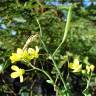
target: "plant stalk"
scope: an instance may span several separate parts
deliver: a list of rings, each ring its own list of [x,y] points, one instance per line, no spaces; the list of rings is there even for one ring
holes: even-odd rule
[[[72,4],[69,8],[67,19],[67,20],[64,33],[63,38],[61,42],[57,48],[54,52],[52,56],[54,56],[57,52],[58,50],[62,45],[64,43],[67,36],[67,34],[68,32],[71,19],[72,11]]]

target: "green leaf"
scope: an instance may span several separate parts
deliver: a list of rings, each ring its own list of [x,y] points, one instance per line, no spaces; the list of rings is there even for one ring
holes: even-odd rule
[[[21,96],[29,96],[29,92],[27,88],[26,87],[22,87],[19,93],[20,95]]]
[[[20,23],[25,23],[27,21],[23,18],[21,17],[14,17],[13,20]]]
[[[59,5],[56,7],[60,10],[68,10],[69,7],[63,5]]]

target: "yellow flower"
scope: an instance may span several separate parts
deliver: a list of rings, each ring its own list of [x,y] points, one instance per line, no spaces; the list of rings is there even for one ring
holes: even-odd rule
[[[24,61],[22,60],[26,61],[30,61],[32,59],[40,57],[39,56],[38,51],[39,53],[39,49],[36,45],[36,49],[30,48],[27,49],[29,50],[23,50],[19,48],[17,48],[17,52],[16,53],[12,53],[12,56],[10,56],[11,62],[14,63],[17,61]]]
[[[12,56],[10,56],[11,62],[13,63],[17,61],[20,61],[23,53],[23,50],[19,48],[17,48],[17,53],[12,53]]]
[[[10,67],[12,68],[11,69],[15,71],[16,72],[12,72],[11,74],[11,78],[15,78],[20,77],[20,82],[23,82],[23,75],[25,72],[25,70],[17,67],[18,66],[14,65]]]
[[[16,53],[12,53],[12,56],[10,56],[11,62],[13,63],[20,60],[20,59],[17,55]]]
[[[73,63],[70,63],[68,67],[74,71],[72,72],[80,72],[81,71],[82,65],[79,64],[79,61],[76,57],[76,59],[74,59]]]
[[[87,73],[89,74],[90,72],[94,71],[95,66],[93,65],[89,65],[91,66],[87,65],[86,68]]]
[[[90,65],[90,70],[93,71],[94,71],[95,67],[94,65]]]
[[[35,48],[37,50],[32,49],[34,48],[29,48],[28,51],[29,56],[32,60],[34,58],[38,58],[39,56],[38,51],[39,53],[39,49],[37,45]]]

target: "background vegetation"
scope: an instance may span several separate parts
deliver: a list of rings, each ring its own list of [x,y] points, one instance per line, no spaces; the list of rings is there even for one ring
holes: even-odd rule
[[[29,37],[31,35],[39,34],[40,29],[38,25],[37,18],[38,18],[40,24],[42,29],[42,34],[43,34],[42,38],[46,45],[48,49],[50,54],[52,54],[58,46],[62,40],[65,28],[67,17],[68,9],[69,5],[73,5],[70,27],[65,41],[60,48],[54,58],[55,59],[57,64],[61,64],[60,66],[58,65],[63,74],[65,79],[67,70],[65,64],[64,66],[65,60],[63,63],[64,55],[65,55],[67,54],[70,58],[70,60],[77,55],[81,57],[80,58],[84,59],[86,56],[89,57],[89,61],[90,63],[95,65],[96,61],[96,8],[96,1],[94,0],[87,1],[81,0],[57,0],[59,1],[53,0],[0,0],[0,79],[0,96],[7,96],[12,95],[19,96],[29,96],[32,92],[33,96],[55,96],[55,92],[52,85],[47,83],[46,82],[47,77],[43,75],[43,74],[39,72],[35,72],[35,71],[30,74],[27,71],[25,78],[26,76],[25,82],[21,84],[20,83],[17,79],[11,79],[10,76],[11,71],[10,70],[11,63],[9,59],[9,57],[13,51],[15,53],[17,48],[23,48],[24,45],[26,41]],[[44,70],[48,71],[48,73],[54,77],[54,72],[56,73],[51,60],[45,57],[46,53],[44,49],[41,45],[39,38],[36,38],[36,40],[30,44],[30,47],[34,47],[36,45],[40,46],[40,51],[43,55],[36,62],[40,65],[36,65],[41,69],[43,65]],[[85,87],[87,83],[82,82],[82,77],[75,74],[71,74],[70,79],[71,87],[70,87],[74,93],[73,95],[72,92],[70,96],[77,96],[78,93],[79,95],[78,96],[82,96],[82,91]],[[90,94],[94,94],[92,96],[95,96],[96,92],[96,84],[95,75],[94,75],[92,81],[93,79],[92,84],[90,82],[90,87],[88,91],[86,96],[91,96]],[[62,89],[62,85],[59,85],[61,89]],[[62,94],[61,90],[58,91]],[[19,62],[19,66],[20,64],[22,62]],[[23,67],[26,69],[25,65]],[[94,70],[94,74],[95,73],[96,70]],[[61,84],[58,79],[59,84]],[[64,72],[62,71],[65,70]],[[73,81],[74,78],[74,83]]]

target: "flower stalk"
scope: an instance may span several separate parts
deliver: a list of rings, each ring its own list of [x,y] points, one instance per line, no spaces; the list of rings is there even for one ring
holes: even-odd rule
[[[72,6],[70,6],[69,9],[67,19],[67,21],[64,34],[62,41],[58,47],[53,54],[54,55],[49,54],[48,50],[45,44],[42,39],[42,31],[41,26],[38,19],[36,17],[37,22],[39,26],[40,32],[40,39],[43,46],[46,52],[47,52],[53,63],[53,64],[57,71],[64,86],[66,92],[66,96],[68,96],[67,91],[67,87],[65,83],[65,81],[64,81],[59,69],[58,68],[53,58],[53,57],[57,52],[58,50],[64,42],[66,38],[68,32],[70,20],[71,20],[71,16]]]

